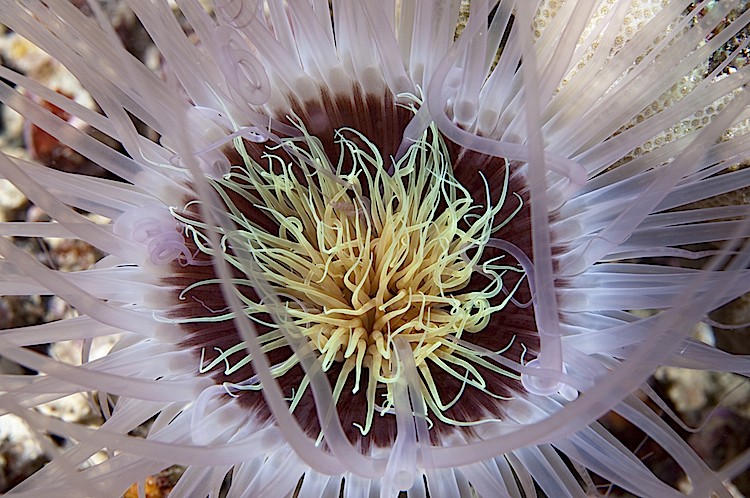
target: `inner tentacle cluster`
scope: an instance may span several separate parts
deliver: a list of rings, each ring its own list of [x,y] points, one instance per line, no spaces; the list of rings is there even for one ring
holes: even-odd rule
[[[433,376],[436,369],[493,396],[476,364],[510,378],[516,375],[491,364],[457,342],[463,334],[483,331],[494,313],[505,307],[524,278],[518,265],[503,259],[482,257],[491,235],[509,221],[496,219],[509,192],[506,180],[500,200],[492,205],[488,188],[485,205],[479,205],[453,175],[448,148],[437,130],[430,127],[402,158],[385,163],[377,147],[358,131],[344,127],[335,133],[340,153],[334,165],[317,139],[309,135],[300,122],[301,136],[267,148],[264,165],[252,159],[239,138],[234,144],[244,164],[235,165],[229,174],[213,183],[237,229],[231,232],[222,230],[222,255],[241,274],[247,273],[246,265],[232,248],[241,248],[252,260],[257,271],[284,302],[287,316],[316,352],[326,373],[337,363],[341,371],[332,386],[336,401],[353,375],[353,394],[365,388],[368,408],[359,429],[364,435],[371,429],[374,413],[392,411],[393,385],[402,373],[393,339],[401,336],[409,342],[422,383],[421,390],[433,415],[444,422],[470,425],[447,417],[444,412],[459,399],[443,399]],[[288,346],[280,329],[268,319],[270,310],[255,293],[251,279],[239,278],[234,282],[243,296],[246,315],[269,330],[258,337],[266,353]],[[200,361],[203,373],[222,367],[228,376],[251,362],[241,342],[227,349],[213,348],[219,355],[207,361],[205,347]],[[214,258],[205,233],[207,227],[194,217],[176,214],[199,251]],[[246,215],[234,200],[238,197],[260,209],[278,228],[274,232]],[[230,393],[261,389],[255,375],[242,381],[224,384]],[[298,364],[294,354],[272,368],[278,379]],[[202,286],[217,285],[214,278],[191,283],[181,294],[182,298]],[[466,289],[475,271],[484,275],[485,287],[472,290]],[[307,388],[306,376],[290,399],[293,411]],[[232,312],[212,310],[203,320],[232,320]],[[515,273],[511,289],[503,284],[504,274]]]

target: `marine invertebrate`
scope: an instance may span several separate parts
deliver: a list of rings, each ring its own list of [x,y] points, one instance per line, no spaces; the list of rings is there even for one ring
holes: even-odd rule
[[[711,491],[727,496],[722,483],[747,466],[748,454],[715,473],[634,394],[659,364],[747,373],[749,360],[691,341],[689,331],[711,311],[748,291],[748,206],[702,207],[695,203],[749,185],[749,172],[729,168],[746,160],[747,69],[734,63],[747,44],[740,35],[750,17],[736,2],[471,2],[392,2],[380,7],[370,2],[216,1],[212,17],[194,0],[175,2],[200,43],[192,42],[165,1],[128,0],[175,77],[163,82],[124,49],[95,2],[88,17],[67,2],[0,1],[3,22],[51,54],[77,76],[102,111],[91,111],[19,74],[3,69],[0,75],[123,144],[126,155],[96,141],[3,83],[0,99],[43,130],[127,182],[121,183],[54,171],[3,155],[0,172],[58,223],[3,224],[3,235],[83,239],[109,255],[89,270],[67,274],[46,268],[6,239],[0,240],[4,292],[61,296],[81,314],[78,318],[2,332],[3,355],[44,375],[3,378],[2,409],[22,416],[35,428],[77,441],[14,491],[36,497],[54,481],[62,492],[96,496],[121,493],[130,483],[175,462],[188,466],[174,491],[175,496],[216,495],[230,473],[229,496],[345,495],[524,496],[586,495],[586,469],[641,496],[679,496],[595,421],[608,410],[620,414],[667,450],[702,496]],[[41,415],[29,408],[80,391],[97,391],[107,421],[93,430]],[[83,338],[83,366],[73,366],[24,349],[28,345]],[[123,334],[109,355],[88,361],[89,339]],[[723,62],[707,63],[736,36],[740,39]],[[137,133],[135,119],[160,134],[156,143]],[[112,224],[94,224],[74,208],[108,217]],[[147,438],[125,436],[153,417]],[[88,459],[103,448],[109,453],[99,464]],[[710,241],[719,249],[694,248]]]

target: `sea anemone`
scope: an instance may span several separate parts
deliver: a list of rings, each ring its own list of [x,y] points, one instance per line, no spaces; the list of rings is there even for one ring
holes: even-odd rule
[[[18,157],[0,154],[0,176],[16,186],[50,221],[0,223],[0,292],[7,295],[58,296],[76,311],[69,318],[0,332],[1,355],[26,369],[25,375],[2,375],[0,410],[23,418],[35,432],[66,440],[62,449],[43,437],[50,462],[9,493],[18,496],[120,496],[133,484],[176,463],[185,468],[170,497],[373,496],[592,496],[603,481],[644,497],[682,496],[674,481],[659,476],[598,420],[613,412],[670,455],[696,496],[730,496],[725,484],[750,465],[749,451],[712,470],[660,415],[670,408],[647,382],[660,365],[747,375],[750,359],[691,338],[697,324],[716,324],[708,314],[750,291],[750,206],[720,200],[750,186],[748,117],[750,66],[743,66],[750,13],[740,1],[589,0],[483,1],[216,0],[208,11],[196,0],[125,0],[158,50],[159,61],[150,68],[129,52],[97,2],[0,0],[0,21],[65,66],[92,97],[91,107],[17,72],[1,67],[0,100],[34,127],[109,172],[105,178],[58,170]],[[89,243],[104,255],[91,267],[67,273],[47,266],[28,252],[25,240],[51,238]],[[105,419],[98,428],[64,421],[36,408],[77,392],[87,394]],[[49,356],[35,346],[78,340],[81,364]],[[114,344],[105,355],[90,356],[92,343],[106,337]]]

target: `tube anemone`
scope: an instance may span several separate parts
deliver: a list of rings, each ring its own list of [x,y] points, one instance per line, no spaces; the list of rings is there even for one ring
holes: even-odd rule
[[[748,128],[750,67],[743,66],[750,13],[743,2],[637,0],[358,2],[216,0],[208,11],[196,0],[125,0],[162,57],[158,75],[128,52],[96,1],[80,10],[67,1],[0,0],[0,21],[68,68],[96,103],[90,108],[21,73],[0,67],[0,100],[59,143],[107,170],[110,180],[61,170],[1,153],[0,174],[53,221],[0,223],[0,292],[7,295],[57,296],[76,310],[76,317],[0,331],[1,355],[37,374],[1,376],[1,412],[22,417],[39,436],[56,435],[70,442],[63,450],[46,444],[51,462],[9,492],[16,496],[120,496],[134,483],[177,463],[186,469],[169,496],[433,496],[592,496],[602,481],[644,497],[683,496],[597,420],[614,412],[667,454],[698,496],[731,496],[725,484],[750,466],[749,452],[714,470],[658,414],[668,406],[647,383],[661,365],[748,375],[750,359],[697,341],[690,332],[715,310],[750,292],[750,206],[717,204],[717,198],[750,187]],[[90,268],[67,273],[47,267],[16,243],[22,237],[88,242],[105,255]],[[36,407],[78,392],[97,398],[104,420],[96,429],[44,414]],[[80,340],[82,365],[34,352],[30,346]],[[89,358],[92,341],[104,337],[116,343],[106,355]]]

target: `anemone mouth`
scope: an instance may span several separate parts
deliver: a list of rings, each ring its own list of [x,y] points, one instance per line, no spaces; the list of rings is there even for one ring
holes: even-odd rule
[[[393,338],[406,337],[412,351],[427,405],[433,443],[457,429],[469,433],[483,421],[503,419],[503,403],[522,392],[518,373],[489,363],[476,350],[499,352],[518,363],[535,358],[539,346],[527,275],[529,262],[517,259],[519,254],[531,254],[530,219],[523,173],[512,163],[455,146],[432,126],[397,159],[403,132],[420,103],[416,100],[399,102],[390,94],[364,96],[355,88],[352,94],[333,97],[322,91],[320,101],[301,104],[292,100],[288,120],[300,130],[299,136],[283,138],[280,144],[239,139],[223,151],[233,169],[212,183],[238,230],[222,234],[223,256],[230,264],[248,316],[253,321],[275,377],[301,426],[314,438],[321,432],[308,379],[249,277],[250,272],[233,248],[241,247],[253,260],[254,271],[273,288],[305,343],[319,359],[331,385],[342,425],[351,442],[366,452],[372,446],[391,446],[396,436],[392,386],[402,371]],[[232,320],[211,261],[219,251],[210,250],[197,199],[186,199],[184,209],[173,212],[184,228],[185,243],[192,257],[172,264],[172,275],[165,281],[175,289],[171,314],[186,334],[181,346],[194,351],[200,374],[209,376],[261,420],[271,419],[251,360]]]

